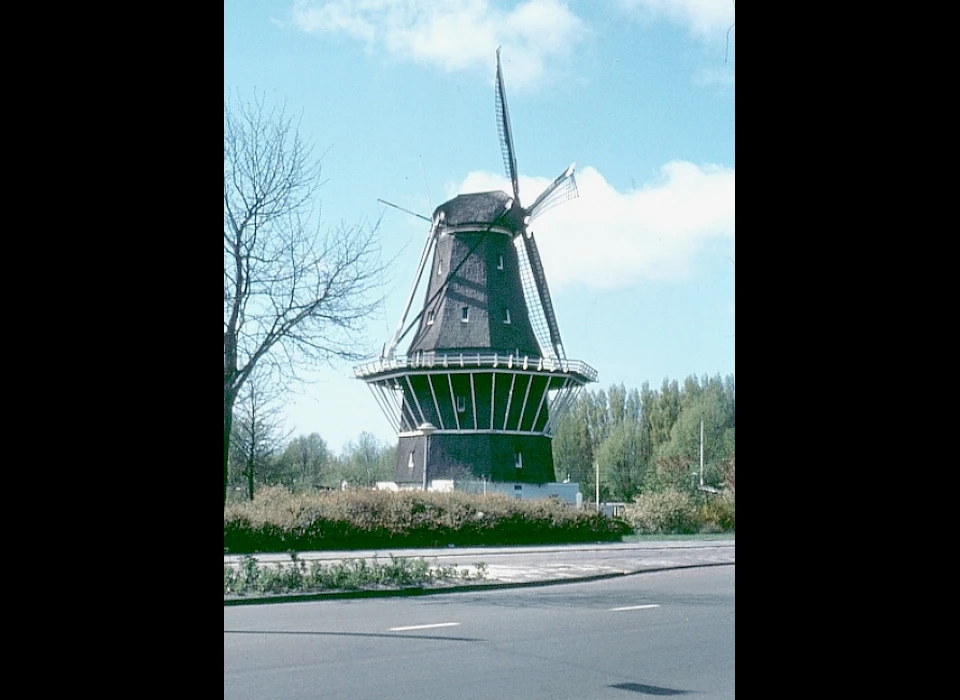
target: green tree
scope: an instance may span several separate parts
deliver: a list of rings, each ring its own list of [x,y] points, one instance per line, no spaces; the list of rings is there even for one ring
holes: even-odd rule
[[[289,482],[296,488],[312,489],[322,485],[325,481],[332,457],[324,440],[317,432],[306,435],[300,435],[293,439],[288,445],[282,456],[283,468]]]
[[[595,453],[599,446],[606,438],[609,433],[611,421],[606,392],[602,388],[595,392],[588,392],[587,397],[587,411],[586,416],[588,428]]]
[[[647,465],[649,446],[644,444],[643,434],[636,422],[622,422],[612,428],[608,437],[601,445],[597,456],[602,482],[606,486],[611,498],[621,501],[630,501],[641,490]]]
[[[394,468],[395,452],[395,447],[380,441],[371,433],[363,431],[355,441],[350,441],[345,447],[338,464],[338,476],[350,486],[358,486],[369,487],[373,486],[379,481],[387,481],[392,480]]]
[[[643,420],[642,403],[639,391],[635,388],[632,388],[627,395],[624,412],[624,420],[640,424]]]
[[[655,450],[660,448],[660,446],[669,443],[673,425],[679,416],[680,408],[680,393],[676,379],[672,381],[665,378],[659,394],[652,403],[649,414],[651,437],[652,444]]]
[[[589,408],[587,394],[581,394],[576,403],[560,420],[553,438],[552,445],[556,477],[558,481],[568,480],[581,484],[581,491],[589,491],[589,485],[594,483],[594,452],[587,419]]]
[[[701,427],[702,422],[704,482],[711,486],[720,486],[722,479],[721,465],[735,449],[735,432],[732,397],[728,391],[732,386],[732,381],[726,383],[718,376],[711,379],[706,378],[690,393],[685,392],[682,398],[680,414],[672,427],[669,441],[658,448],[656,455],[670,465],[668,471],[676,472],[682,468],[686,469],[691,479],[697,481],[700,461]],[[685,385],[691,388],[692,380],[688,379]]]
[[[611,427],[624,422],[626,419],[626,391],[622,383],[619,385],[610,385],[608,392],[608,422]]]

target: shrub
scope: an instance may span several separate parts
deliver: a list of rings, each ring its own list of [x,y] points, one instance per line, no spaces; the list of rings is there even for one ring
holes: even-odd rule
[[[624,517],[638,534],[689,534],[727,532],[735,530],[734,505],[733,498],[725,494],[692,494],[674,489],[667,489],[660,492],[643,494],[635,498],[633,503],[626,506]]]
[[[707,498],[700,506],[700,513],[701,523],[700,532],[728,532],[735,531],[735,499],[731,493],[723,493],[719,495]]]
[[[349,491],[292,494],[281,487],[262,488],[254,500],[228,504],[224,510],[224,549],[232,553],[299,551],[314,549],[360,549],[459,545],[501,545],[615,541],[632,530],[625,522],[589,510],[578,510],[555,499],[524,501],[497,494]]]
[[[641,494],[634,499],[634,503],[626,506],[624,517],[638,534],[691,534],[697,532],[699,524],[695,505],[690,495],[673,489],[668,489],[658,493]]]

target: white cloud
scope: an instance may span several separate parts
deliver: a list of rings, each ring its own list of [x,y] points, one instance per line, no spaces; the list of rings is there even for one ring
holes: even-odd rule
[[[474,69],[490,73],[492,57],[497,47],[503,45],[503,61],[509,61],[509,87],[521,89],[543,79],[546,63],[571,55],[571,48],[588,34],[584,23],[570,11],[563,0],[525,0],[505,9],[490,0],[447,0],[443,2],[425,2],[419,0],[296,0],[293,10],[295,25],[304,32],[344,35],[362,42],[369,51],[384,50],[394,57],[434,66],[451,73]]]
[[[580,198],[556,206],[536,219],[531,226],[536,236],[551,289],[579,283],[593,288],[612,289],[646,281],[668,281],[682,278],[690,274],[696,254],[713,241],[735,237],[735,170],[714,165],[698,165],[683,161],[673,161],[662,166],[655,179],[639,189],[623,192],[616,190],[595,168],[587,167],[576,174]],[[496,190],[510,191],[509,182],[502,176],[487,172],[471,172],[458,188],[451,188],[450,194]],[[552,180],[548,178],[520,177],[521,200],[528,205]]]
[[[620,0],[621,6],[639,19],[648,20],[665,16],[670,21],[687,26],[693,33],[705,39],[724,41],[728,28],[734,23],[735,9],[732,0]]]

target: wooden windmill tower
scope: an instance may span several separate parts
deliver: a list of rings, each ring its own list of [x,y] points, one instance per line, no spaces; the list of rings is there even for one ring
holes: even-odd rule
[[[424,485],[435,479],[470,479],[541,484],[555,480],[551,438],[557,420],[586,383],[597,380],[597,371],[583,362],[566,359],[543,269],[530,223],[550,207],[578,196],[572,164],[528,208],[521,205],[516,161],[498,49],[497,53],[496,104],[499,136],[506,173],[512,183],[512,195],[499,191],[459,195],[435,208],[415,280],[395,334],[380,359],[355,367],[355,374],[367,383],[399,436],[395,480],[398,484]],[[429,274],[423,307],[408,323],[408,315],[429,261]],[[415,328],[406,356],[394,354],[399,343]]]

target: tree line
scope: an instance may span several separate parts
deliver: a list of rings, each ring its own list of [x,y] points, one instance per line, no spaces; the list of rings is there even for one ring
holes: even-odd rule
[[[733,376],[689,377],[682,383],[665,378],[658,392],[647,384],[627,390],[623,384],[583,393],[559,422],[553,440],[556,479],[578,482],[586,499],[594,497],[595,469],[599,467],[601,499],[630,502],[638,494],[672,489],[687,490],[733,487],[735,444],[735,384]],[[292,437],[283,429],[278,403],[254,382],[247,387],[239,400],[230,453],[230,490],[252,499],[260,485],[283,485],[296,491],[340,487],[345,480],[350,487],[368,487],[393,478],[396,444],[389,444],[364,431],[336,455],[318,432]],[[700,477],[701,421],[704,470]]]
[[[575,404],[560,420],[554,434],[553,449],[557,479],[579,482],[585,497],[593,496],[597,469],[599,467],[601,500],[630,501],[639,494],[673,488],[684,490],[699,489],[701,484],[700,465],[701,421],[703,425],[703,485],[711,488],[732,487],[735,446],[735,384],[733,375],[690,377],[681,384],[676,380],[664,379],[659,391],[651,389],[647,381],[638,389],[627,390],[623,384],[581,393]]]
[[[234,495],[252,500],[260,487],[266,485],[282,485],[293,491],[310,491],[341,488],[345,482],[348,487],[372,487],[379,481],[388,481],[393,479],[396,446],[385,443],[366,431],[346,444],[338,455],[333,451],[319,433],[302,434],[292,438],[284,431],[276,405],[258,405],[249,397],[257,393],[254,387],[240,399],[231,440],[228,489]]]

